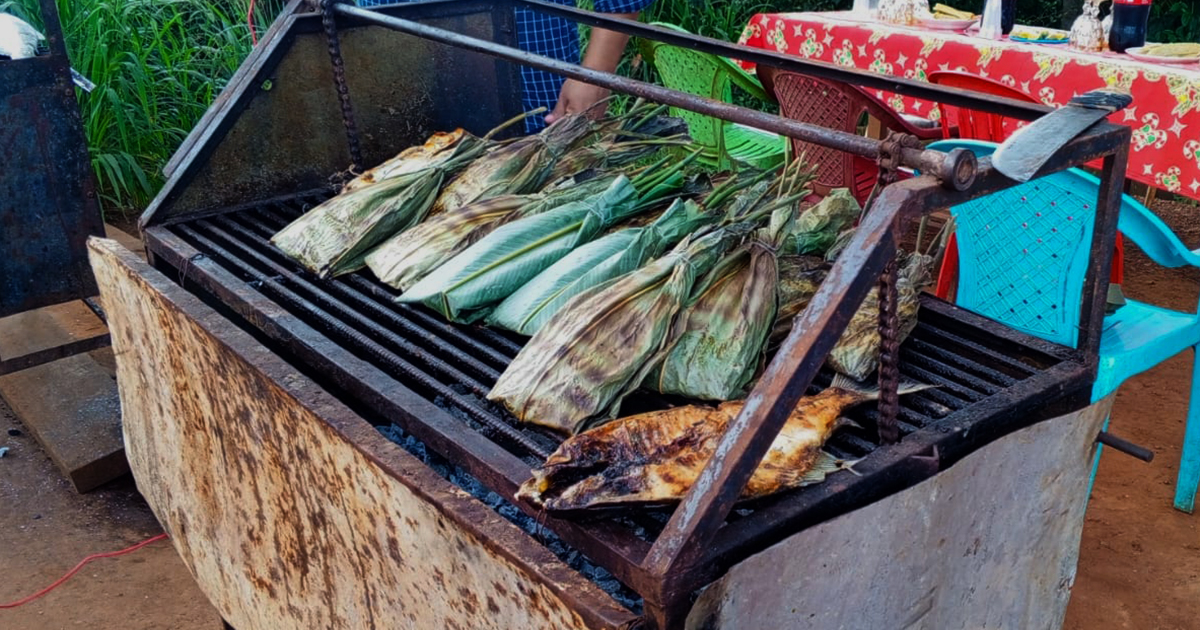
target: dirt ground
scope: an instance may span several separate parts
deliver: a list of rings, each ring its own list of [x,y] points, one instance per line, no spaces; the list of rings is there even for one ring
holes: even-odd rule
[[[1191,355],[1187,353],[1126,383],[1118,393],[1111,429],[1115,434],[1155,450],[1156,458],[1150,465],[1110,451],[1102,460],[1086,522],[1077,577],[1065,627],[1069,630],[1195,628],[1200,617],[1200,518],[1175,511],[1171,505],[1188,400]],[[8,429],[23,429],[0,401],[0,445],[12,449],[0,461],[0,603],[12,602],[49,584],[90,553],[119,550],[162,531],[129,479],[120,480],[86,495],[77,495],[27,434],[9,436]],[[219,620],[168,543],[159,542],[126,556],[95,561],[48,596],[15,610],[0,610],[0,628],[15,630],[74,628],[172,629],[221,627]],[[1162,270],[1130,246],[1127,255],[1127,296],[1182,310],[1196,309],[1200,275],[1194,270]],[[1161,202],[1153,205],[1190,247],[1200,245],[1200,207]]]

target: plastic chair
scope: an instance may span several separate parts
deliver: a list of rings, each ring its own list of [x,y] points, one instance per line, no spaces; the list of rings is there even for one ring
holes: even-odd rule
[[[673,89],[726,102],[732,102],[731,86],[735,85],[757,98],[766,101],[768,97],[759,81],[730,60],[710,54],[649,40],[641,40],[640,51],[644,59],[653,65],[666,86]],[[678,108],[671,108],[671,114],[682,118],[687,122],[692,139],[706,148],[699,158],[702,163],[720,166],[723,152],[731,159],[757,168],[772,169],[781,166],[787,159],[787,139],[778,135]],[[687,33],[684,29],[671,24],[656,22],[652,25]]]
[[[1004,142],[1018,127],[1019,121],[996,114],[963,108],[948,106],[938,103],[937,107],[944,139],[953,138],[952,127],[957,122],[958,137],[995,142]],[[953,71],[935,71],[928,74],[929,83],[1013,99],[1019,101],[1035,103],[1040,102],[1026,93],[999,82],[966,73]]]
[[[991,113],[945,105],[937,103],[943,138],[953,138],[953,127],[957,128],[958,137],[999,143],[1004,141],[1019,128],[1018,120]],[[957,71],[935,71],[928,74],[930,83],[1028,102],[1039,103],[1037,99],[1021,91],[997,81]],[[935,290],[937,296],[946,300],[957,269],[956,237],[952,233],[947,242],[943,264],[939,273]],[[1110,275],[1110,282],[1118,285],[1123,284],[1124,258],[1123,236],[1119,233],[1115,244],[1116,248]]]
[[[925,140],[941,138],[940,128],[934,123],[922,127],[915,119],[902,117],[872,94],[856,86],[761,66],[757,70],[764,87],[777,98],[782,115],[792,119],[850,133],[857,133],[860,120],[864,112],[879,120],[885,129],[906,132]],[[834,149],[799,141],[792,141],[795,155],[806,154],[809,161],[819,166],[813,188],[820,195],[826,195],[835,188],[848,188],[860,203],[865,202],[877,179],[878,169],[873,160]]]
[[[1080,170],[1070,169],[951,208],[957,226],[960,268],[955,301],[963,307],[1005,323],[1014,328],[1051,341],[1074,347],[1077,343],[1081,296],[1092,236],[1092,218],[1100,180]],[[1178,312],[1129,299],[1119,310],[1105,318],[1100,345],[1099,368],[1091,399],[1096,402],[1114,392],[1126,379],[1148,370],[1185,349],[1200,347],[1200,315]],[[1200,266],[1200,251],[1190,251],[1160,219],[1132,197],[1124,195],[1118,228],[1155,262],[1166,267]],[[1194,361],[1193,384],[1174,506],[1191,514],[1200,477],[1200,361]],[[981,156],[993,153],[996,144],[963,139],[931,143],[930,148],[942,150],[964,147]],[[1100,449],[1098,445],[1092,476],[1093,482]]]

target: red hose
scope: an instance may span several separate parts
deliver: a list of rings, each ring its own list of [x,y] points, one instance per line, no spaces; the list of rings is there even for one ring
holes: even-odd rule
[[[29,596],[8,604],[0,604],[0,609],[6,609],[15,608],[35,600],[47,594],[59,586],[93,560],[124,555],[130,553],[150,544],[167,538],[168,534],[164,533],[153,537],[122,550],[111,552],[99,553],[87,556],[72,569],[53,583],[41,590]]]

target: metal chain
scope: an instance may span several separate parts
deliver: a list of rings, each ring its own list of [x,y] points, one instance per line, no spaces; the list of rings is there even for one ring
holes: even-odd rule
[[[354,173],[360,173],[364,170],[360,147],[359,136],[348,89],[345,77],[345,68],[340,46],[340,41],[336,26],[333,6],[341,0],[321,0],[322,16],[322,22],[327,39],[329,53],[331,58],[334,80],[340,103],[343,122],[345,127],[353,169]]]
[[[898,265],[894,251],[892,257],[886,264],[878,285],[878,327],[880,346],[878,421],[877,425],[880,443],[894,443],[900,439],[897,419],[899,408],[899,356]],[[901,156],[903,148],[920,148],[921,144],[917,138],[909,134],[890,132],[880,145],[877,163],[879,170],[877,180],[865,207],[869,211],[882,188],[896,181],[901,163]]]
[[[880,394],[878,410],[878,432],[881,443],[893,443],[899,440],[899,431],[897,421],[899,409],[899,352],[898,273],[898,264],[894,256],[887,264],[880,278],[878,288],[879,298],[878,305],[879,329],[881,346],[880,355],[879,380]]]

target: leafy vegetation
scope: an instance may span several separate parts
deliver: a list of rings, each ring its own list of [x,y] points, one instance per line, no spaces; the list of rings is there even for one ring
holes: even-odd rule
[[[144,209],[162,184],[161,169],[251,49],[250,35],[245,18],[248,0],[58,0],[57,4],[72,66],[97,85],[92,93],[77,92],[93,167],[106,210]],[[17,15],[41,29],[42,21],[38,0],[2,0],[0,9]],[[260,28],[266,28],[268,17],[261,17]]]

